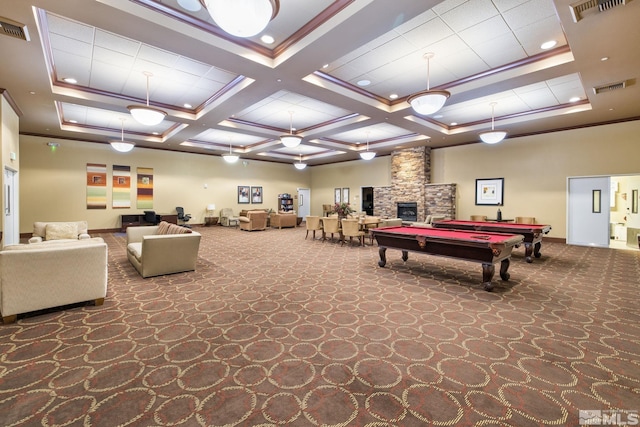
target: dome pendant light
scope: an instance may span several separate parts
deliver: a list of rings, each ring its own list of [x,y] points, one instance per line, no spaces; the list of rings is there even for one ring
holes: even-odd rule
[[[149,106],[149,78],[154,75],[146,70],[142,74],[146,76],[146,82],[147,86],[146,91],[146,105],[131,105],[127,107],[135,120],[144,125],[153,126],[162,122],[167,113],[159,109]]]
[[[279,8],[279,0],[199,0],[208,12],[213,20],[222,30],[231,35],[238,37],[251,37],[256,35],[263,31],[271,20],[278,14]]]
[[[117,151],[123,153],[130,152],[134,148],[134,144],[129,142],[124,141],[124,123],[125,119],[121,118],[122,125],[121,128],[121,140],[113,140],[109,141],[112,148]]]
[[[302,170],[306,168],[307,164],[303,163],[302,162],[302,157],[300,152],[299,157],[300,155],[298,163],[294,163],[294,165],[298,170]]]
[[[494,130],[494,111],[496,102],[491,102],[490,104],[492,108],[491,131],[484,132],[479,134],[480,137],[483,142],[489,144],[495,144],[500,142],[506,137],[507,133],[506,131]]]
[[[302,136],[294,135],[293,132],[292,120],[293,112],[289,110],[290,118],[290,134],[280,135],[280,141],[285,147],[290,148],[294,148],[298,146],[302,140]]]
[[[432,114],[441,109],[446,101],[450,96],[449,91],[439,90],[430,90],[429,82],[430,72],[430,59],[435,55],[431,52],[424,54],[424,57],[427,61],[427,90],[411,95],[407,100],[417,114],[426,115]]]
[[[229,153],[222,156],[224,160],[228,163],[234,163],[238,161],[239,160],[239,156],[232,153],[232,147],[230,143],[229,145]]]
[[[362,152],[359,153],[360,157],[365,160],[369,160],[373,159],[376,155],[376,153],[371,151],[369,151],[369,134],[367,131],[367,134],[366,151]]]

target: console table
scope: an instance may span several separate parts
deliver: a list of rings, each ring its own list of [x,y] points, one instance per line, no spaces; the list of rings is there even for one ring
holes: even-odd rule
[[[127,227],[134,226],[153,225],[145,221],[145,214],[124,214],[120,215],[121,219],[121,232],[125,232]],[[177,214],[160,214],[160,219],[173,224],[177,224],[178,221]]]

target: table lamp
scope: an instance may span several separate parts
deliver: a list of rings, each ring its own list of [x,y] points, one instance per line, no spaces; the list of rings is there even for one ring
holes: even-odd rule
[[[215,210],[215,204],[208,204],[206,209],[207,211],[207,216],[212,217]]]

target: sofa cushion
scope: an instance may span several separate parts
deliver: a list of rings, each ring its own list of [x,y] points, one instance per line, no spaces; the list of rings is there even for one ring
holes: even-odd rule
[[[137,259],[135,260],[141,261],[142,253],[142,242],[135,242],[133,243],[129,243],[127,246],[127,251]]]
[[[66,223],[48,223],[46,226],[45,235],[45,239],[48,240],[73,239],[78,239],[78,228],[76,223],[72,222]]]

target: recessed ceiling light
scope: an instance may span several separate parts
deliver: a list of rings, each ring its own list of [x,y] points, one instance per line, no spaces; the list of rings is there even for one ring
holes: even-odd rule
[[[575,96],[575,97],[570,98],[569,101],[570,102],[576,102],[580,100],[580,97]]]
[[[541,44],[540,48],[544,50],[550,49],[556,46],[557,45],[557,41],[555,40],[549,40],[551,41],[547,41]]]
[[[71,119],[70,119],[69,122],[71,123],[75,123],[73,124],[78,123],[77,120]]]
[[[601,61],[603,61],[603,62],[608,60],[610,58],[606,56],[604,57],[603,58],[602,56]]]
[[[459,123],[455,122],[452,122],[451,121],[450,126],[455,126]]]
[[[391,99],[397,99],[398,97],[398,95],[394,93],[395,94],[392,94],[388,97]]]
[[[364,79],[357,82],[358,87],[359,86],[367,86],[371,84],[371,81],[369,80]]]
[[[329,66],[329,64],[325,64],[321,67],[324,69],[328,68]]]
[[[272,36],[268,35],[263,35],[261,38],[262,43],[271,44],[275,42],[275,40]]]
[[[184,103],[183,106],[186,108],[192,108],[192,105],[188,103]]]
[[[68,77],[70,78],[64,78],[63,81],[66,81],[64,82],[72,84],[76,84],[78,83],[76,79],[74,78]]]

